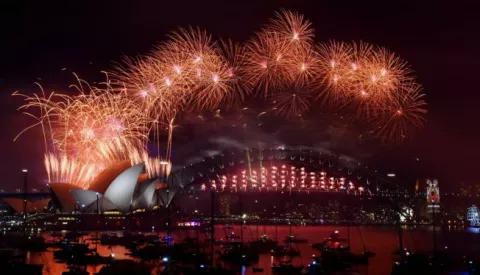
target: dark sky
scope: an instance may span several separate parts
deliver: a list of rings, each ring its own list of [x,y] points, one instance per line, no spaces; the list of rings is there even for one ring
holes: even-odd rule
[[[477,175],[480,153],[480,130],[478,126],[480,94],[475,82],[480,78],[480,19],[477,1],[341,1],[302,0],[280,1],[144,1],[37,1],[3,0],[0,4],[0,114],[1,118],[0,161],[1,189],[15,189],[22,181],[21,168],[29,168],[36,187],[41,187],[44,183],[42,139],[39,131],[30,132],[14,144],[12,139],[29,121],[15,111],[22,101],[9,95],[16,90],[29,93],[38,91],[32,83],[38,80],[48,90],[64,91],[73,80],[71,73],[76,72],[88,80],[100,79],[100,70],[107,69],[123,55],[133,55],[147,52],[156,42],[164,39],[167,32],[179,26],[198,25],[218,37],[244,41],[273,15],[274,11],[282,7],[302,13],[314,23],[317,41],[338,40],[362,40],[385,46],[397,52],[410,63],[425,91],[429,105],[428,123],[423,131],[414,139],[393,149],[387,149],[372,161],[382,164],[388,171],[405,172],[438,177],[443,186],[452,187],[461,182],[472,183],[479,182]]]

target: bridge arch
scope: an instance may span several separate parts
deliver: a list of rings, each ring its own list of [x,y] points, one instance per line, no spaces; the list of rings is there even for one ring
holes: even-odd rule
[[[173,172],[169,178],[169,187],[174,190],[189,188],[200,188],[201,185],[212,181],[220,181],[224,176],[238,173],[238,170],[246,170],[250,180],[252,168],[258,171],[265,167],[272,167],[272,165],[290,165],[298,168],[302,167],[308,172],[324,171],[330,176],[336,178],[342,178],[352,182],[366,191],[371,194],[383,190],[395,190],[399,188],[395,181],[382,174],[378,171],[350,158],[310,150],[292,149],[285,149],[274,149],[226,151],[214,156],[207,157],[196,163],[188,165]]]

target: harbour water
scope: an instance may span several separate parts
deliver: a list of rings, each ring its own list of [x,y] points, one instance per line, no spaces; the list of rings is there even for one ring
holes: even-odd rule
[[[351,251],[359,253],[367,249],[377,254],[370,261],[368,266],[355,266],[354,269],[358,270],[360,274],[379,275],[390,274],[393,262],[396,258],[394,251],[398,249],[398,235],[395,227],[371,227],[363,226],[355,227],[349,227]],[[480,246],[480,233],[478,229],[464,228],[437,228],[437,250],[446,249],[460,253],[477,253]],[[292,244],[300,251],[300,256],[293,259],[293,265],[308,265],[311,261],[311,256],[320,252],[311,247],[311,243],[320,242],[329,236],[331,232],[338,230],[343,237],[347,237],[348,228],[340,226],[292,226],[292,234],[300,238],[308,239],[307,243]],[[405,248],[412,251],[433,251],[433,239],[432,228],[423,227],[421,228],[405,228],[403,232]],[[256,239],[258,235],[266,234],[273,239],[278,238],[280,245],[290,232],[290,228],[286,226],[243,226],[243,239],[245,243]],[[52,250],[40,253],[27,253],[27,263],[36,264],[43,264],[43,274],[59,275],[68,268],[65,263],[56,263]],[[122,246],[108,246],[98,244],[98,253],[103,256],[111,255],[118,259],[132,259],[128,254],[128,250]],[[265,272],[256,274],[271,274],[271,266],[275,259],[268,254],[261,254],[258,264],[252,266],[263,268]],[[187,236],[205,238],[205,234],[200,234],[192,229],[187,230],[177,230],[172,234],[175,241],[179,241]],[[215,230],[216,239],[225,238],[226,233],[230,234],[233,230],[239,237],[241,231],[239,225],[227,229],[219,224]],[[87,271],[93,274],[99,271],[102,266],[88,266]],[[248,267],[243,270],[239,269],[238,274],[252,274],[252,268]],[[43,235],[47,240],[52,238],[50,233],[44,231]],[[163,236],[165,232],[148,232],[148,234],[158,234]],[[89,232],[89,236],[83,238],[95,237],[96,232]],[[94,248],[96,244],[91,243],[90,247]]]

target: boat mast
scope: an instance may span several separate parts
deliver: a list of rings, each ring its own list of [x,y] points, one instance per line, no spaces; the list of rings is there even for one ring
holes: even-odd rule
[[[243,213],[243,207],[242,196],[240,192],[239,195],[239,199],[240,213],[241,217],[240,221],[241,221],[240,227],[241,239],[241,246],[243,247],[244,240],[243,231],[244,218]]]
[[[214,250],[215,240],[214,236],[215,234],[215,230],[214,226],[215,224],[214,220],[215,212],[215,196],[214,191],[215,190],[211,189],[211,218],[210,223],[211,229],[210,227],[211,235],[210,241],[211,243],[211,265],[213,268],[214,264]]]
[[[433,235],[433,252],[434,256],[437,250],[437,246],[436,231],[435,214],[436,203],[434,201],[432,204],[432,217]]]
[[[404,260],[404,255],[403,236],[403,232],[401,226],[400,211],[401,211],[398,205],[396,205],[396,213],[395,218],[396,216],[397,229],[399,245],[399,251],[401,259],[402,266],[403,266]]]

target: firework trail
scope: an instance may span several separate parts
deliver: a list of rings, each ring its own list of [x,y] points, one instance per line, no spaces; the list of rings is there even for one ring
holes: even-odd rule
[[[78,78],[78,85],[74,85],[80,93],[73,97],[62,94],[51,93],[48,97],[42,91],[42,95],[27,96],[17,93],[13,94],[23,96],[27,103],[20,108],[23,112],[36,119],[36,125],[41,125],[43,132],[46,146],[45,163],[50,182],[71,182],[80,186],[86,188],[93,177],[101,170],[117,162],[128,158],[130,151],[140,147],[145,138],[146,127],[142,118],[140,109],[126,97],[124,91],[117,92],[113,90],[108,82],[103,83],[104,88],[91,87]],[[40,113],[33,112],[39,109]]]
[[[426,103],[424,99],[424,95],[421,91],[421,87],[417,84],[413,83],[403,87],[404,90],[402,96],[396,96],[391,104],[385,106],[382,110],[372,117],[374,134],[382,139],[404,141],[418,129],[422,127],[425,122],[426,107]]]

